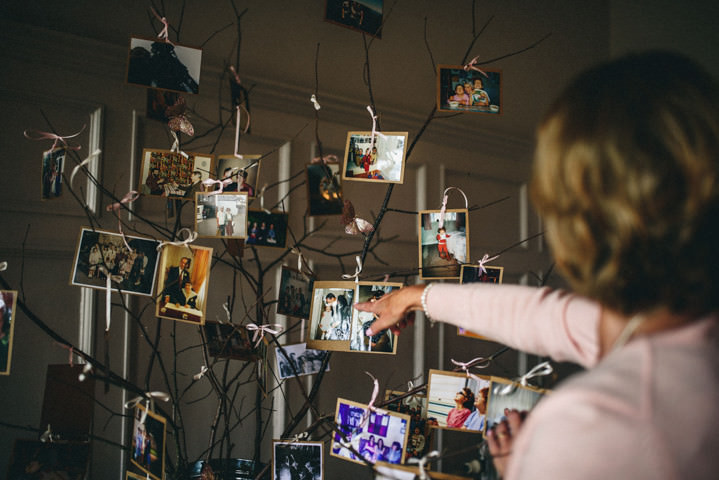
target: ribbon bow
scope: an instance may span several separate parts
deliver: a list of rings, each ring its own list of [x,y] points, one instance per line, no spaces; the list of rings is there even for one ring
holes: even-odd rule
[[[305,431],[294,435],[294,436],[290,441],[290,443],[295,443],[306,440],[309,438],[309,433]]]
[[[169,39],[169,35],[168,31],[169,27],[169,23],[166,18],[167,17],[162,17],[156,12],[154,8],[150,8],[155,17],[163,24],[163,28],[157,36],[159,38],[164,39],[166,43],[173,44]]]
[[[350,235],[357,235],[360,233],[367,234],[374,230],[374,228],[372,224],[365,220],[356,216],[354,207],[349,200],[345,199],[344,201],[343,210],[341,221],[345,228],[345,232]]]
[[[184,231],[187,235],[186,240],[176,241],[164,241],[160,242],[156,248],[158,252],[166,245],[180,246],[184,245],[188,245],[194,241],[197,237],[198,233],[189,229],[190,228],[185,227],[178,231],[177,235],[178,239]]]
[[[537,365],[517,380],[501,388],[497,393],[500,395],[505,395],[509,394],[515,390],[518,384],[524,386],[528,386],[528,380],[532,378],[548,375],[553,372],[553,367],[548,360]]]
[[[468,64],[464,65],[463,69],[466,71],[473,70],[480,72],[483,75],[488,78],[488,77],[487,73],[486,73],[478,67],[477,68],[476,64],[479,58],[479,56],[475,56]]]
[[[406,463],[414,464],[418,464],[418,475],[420,480],[427,480],[430,478],[426,472],[426,465],[431,459],[438,458],[440,454],[438,450],[433,450],[426,455],[421,458],[410,458]]]
[[[82,371],[78,376],[78,380],[83,383],[86,378],[88,373],[92,372],[92,364],[88,362],[83,367]]]
[[[54,150],[57,146],[58,142],[62,142],[63,146],[66,148],[74,150],[80,150],[81,146],[76,146],[70,147],[66,140],[72,138],[79,136],[85,129],[87,125],[83,125],[80,131],[71,135],[62,136],[54,133],[35,130],[24,130],[24,136],[29,139],[37,141],[40,140],[49,139],[54,141],[53,145],[48,151]]]
[[[5,271],[8,267],[8,263],[9,262],[4,261],[0,262],[0,272],[3,271]]]
[[[499,255],[496,255],[490,258],[488,254],[485,253],[482,258],[478,261],[480,270],[484,273],[487,274],[487,270],[486,270],[484,265],[487,263],[499,258]]]
[[[310,96],[310,100],[313,104],[316,111],[318,111],[322,108],[321,107],[317,99],[315,94],[312,94],[311,98]]]
[[[356,260],[357,266],[354,274],[342,274],[342,278],[346,279],[347,280],[354,278],[356,284],[357,283],[359,282],[359,276],[362,270],[362,264],[360,256],[355,256]]]
[[[265,331],[274,335],[278,334],[285,329],[281,324],[264,324],[259,326],[253,323],[251,323],[245,326],[247,330],[252,330],[255,332],[251,341],[255,342],[254,348],[257,348],[264,337]],[[275,329],[270,327],[278,327]]]
[[[140,195],[137,191],[133,190],[129,192],[118,202],[113,203],[107,206],[106,209],[108,212],[112,211],[117,216],[118,220],[118,229],[129,252],[133,251],[127,240],[123,231],[122,226],[121,218],[119,212],[123,204],[131,203],[138,199]]]
[[[372,378],[373,382],[373,390],[370,401],[359,425],[358,429],[363,429],[370,417],[370,412],[376,412],[377,409],[374,405],[378,394],[379,388],[379,384],[377,379],[369,372],[365,371],[366,374]]]
[[[150,391],[141,396],[138,396],[128,401],[124,404],[124,408],[127,409],[133,408],[145,399],[147,402],[147,409],[142,411],[142,415],[140,421],[141,424],[144,424],[148,410],[154,410],[153,405],[154,398],[166,402],[170,400],[169,394],[159,391]]]
[[[200,372],[194,375],[193,378],[194,380],[198,381],[205,375],[208,370],[207,366],[203,365],[201,368]]]
[[[451,360],[452,363],[465,372],[468,378],[473,378],[479,381],[480,379],[475,375],[470,372],[470,368],[474,367],[477,368],[487,368],[491,362],[491,358],[477,357],[467,362],[459,362],[452,359]]]

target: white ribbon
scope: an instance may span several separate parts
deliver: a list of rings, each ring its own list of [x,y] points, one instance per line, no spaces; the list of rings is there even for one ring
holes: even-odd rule
[[[496,255],[490,258],[487,253],[485,253],[482,258],[478,261],[480,270],[484,273],[487,274],[487,270],[485,268],[485,264],[499,258],[500,255]]]
[[[379,384],[377,379],[369,372],[365,371],[366,374],[372,378],[373,382],[373,390],[370,401],[365,412],[358,428],[363,429],[370,417],[370,412],[374,412],[377,410],[374,404],[378,394],[379,388]]]
[[[144,424],[146,419],[147,411],[154,411],[153,404],[154,399],[160,400],[166,402],[170,400],[169,394],[159,391],[150,391],[141,396],[138,396],[128,401],[124,404],[124,408],[127,409],[133,408],[141,402],[146,400],[147,404],[147,408],[143,410],[142,415],[140,421],[141,424]]]
[[[354,274],[342,274],[342,278],[343,278],[347,280],[354,278],[355,283],[359,283],[359,276],[362,270],[362,264],[360,256],[355,256],[356,260],[357,266]]]
[[[8,262],[4,261],[2,262],[0,262],[0,272],[3,271],[5,271],[8,267]]]
[[[317,99],[315,94],[312,94],[310,98],[310,100],[313,104],[316,111],[318,111],[322,108],[321,107]]]
[[[139,198],[140,194],[136,191],[132,190],[125,195],[120,201],[107,206],[106,209],[108,211],[113,211],[118,219],[118,230],[129,253],[133,251],[129,244],[123,231],[122,227],[122,223],[119,210],[121,209],[122,204],[125,204],[133,202]]]
[[[184,232],[188,235],[184,240],[178,241],[164,241],[160,242],[156,248],[158,252],[166,245],[180,246],[184,245],[188,245],[196,240],[198,233],[189,229],[185,227],[179,230],[176,237],[180,238],[182,233]]]
[[[294,436],[290,441],[290,443],[296,443],[298,442],[307,440],[309,437],[309,433],[307,432],[301,432],[299,433],[294,435]]]
[[[111,316],[111,303],[112,283],[113,281],[119,284],[123,281],[123,277],[120,275],[113,275],[106,269],[104,265],[99,266],[99,271],[103,273],[106,277],[106,285],[105,289],[106,295],[106,304],[105,308],[106,318],[106,327],[105,331],[107,332],[110,330]]]
[[[370,151],[374,147],[375,141],[375,137],[378,136],[384,137],[385,136],[381,133],[376,131],[376,123],[377,117],[374,113],[371,106],[367,106],[367,110],[371,116],[372,122],[371,140]]]
[[[43,443],[53,443],[54,439],[54,437],[51,430],[51,426],[52,425],[48,424],[46,431],[41,435],[40,440]]]
[[[174,139],[171,149],[171,152],[175,153],[179,153],[185,157],[185,158],[189,158],[188,154],[187,154],[179,148],[179,139],[177,135],[174,130],[169,130],[172,135]]]
[[[201,368],[201,371],[193,376],[194,380],[199,381],[205,374],[208,370],[207,366],[203,365]]]
[[[270,334],[276,335],[283,331],[284,327],[279,324],[264,324],[259,326],[253,323],[246,325],[246,330],[251,330],[255,332],[252,339],[253,342],[256,342],[254,346],[256,348],[264,337],[265,332],[272,333]],[[275,329],[270,327],[278,327]]]
[[[486,368],[491,364],[491,359],[482,357],[477,357],[467,362],[459,362],[452,359],[451,360],[452,363],[462,369],[466,374],[468,378],[473,378],[479,381],[481,379],[475,375],[470,372],[470,367],[481,368]]]
[[[469,209],[468,208],[468,200],[465,194],[460,188],[451,186],[445,189],[443,194],[443,198],[441,206],[440,211],[439,223],[438,228],[444,228],[444,223],[446,211],[446,207],[448,199],[448,192],[451,190],[457,190],[461,193],[465,200],[465,208]]]
[[[528,380],[532,378],[548,375],[553,372],[553,368],[549,361],[545,361],[535,366],[528,372],[515,381],[502,387],[497,393],[500,395],[506,395],[512,393],[517,388],[517,384],[524,386],[528,386]]]
[[[478,67],[477,68],[476,64],[479,58],[479,56],[476,56],[467,64],[463,66],[464,71],[474,70],[479,72],[483,75],[488,78],[488,77],[487,73],[486,73]]]
[[[259,193],[260,207],[261,211],[262,210],[269,215],[271,214],[271,211],[265,208],[264,205],[264,193],[268,185],[264,184]]]
[[[87,376],[88,373],[92,372],[92,364],[88,362],[84,366],[82,371],[78,376],[78,380],[83,383]]]
[[[409,464],[418,464],[418,475],[420,480],[427,480],[430,478],[426,472],[426,466],[430,459],[438,458],[440,454],[438,450],[433,450],[423,457],[418,459],[419,458],[411,458],[406,462]]]
[[[76,174],[84,165],[88,164],[92,160],[103,152],[99,149],[97,149],[89,155],[84,160],[74,167],[71,173],[70,178],[70,186],[72,186],[73,180]]]
[[[222,306],[225,311],[228,323],[231,323],[231,313],[228,304],[228,302],[226,302],[222,304]],[[220,320],[219,323],[222,323]]]

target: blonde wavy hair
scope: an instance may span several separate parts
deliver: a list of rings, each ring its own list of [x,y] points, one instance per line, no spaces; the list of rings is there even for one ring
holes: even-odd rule
[[[666,307],[676,313],[701,314],[719,309],[719,198],[719,96],[715,80],[696,64],[682,56],[666,52],[650,52],[625,57],[597,67],[579,76],[557,100],[539,127],[531,187],[532,200],[545,222],[545,232],[558,266],[575,290],[626,315],[658,307]]]

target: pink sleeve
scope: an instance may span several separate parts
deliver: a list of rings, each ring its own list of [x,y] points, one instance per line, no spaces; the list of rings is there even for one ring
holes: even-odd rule
[[[598,304],[582,297],[562,291],[514,285],[476,284],[435,284],[429,291],[427,297],[428,314],[432,319],[452,324],[525,352],[550,357],[557,361],[571,361],[586,367],[594,366],[598,360],[598,323],[601,309]]]

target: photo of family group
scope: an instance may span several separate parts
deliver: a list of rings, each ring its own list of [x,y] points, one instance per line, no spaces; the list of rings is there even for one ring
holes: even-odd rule
[[[501,284],[503,280],[504,267],[498,266],[489,266],[469,265],[465,264],[461,266],[460,284],[475,283],[490,283]],[[467,330],[458,326],[458,335],[473,338],[485,340],[491,340],[491,339]]]
[[[14,326],[14,316],[17,297],[17,291],[0,290],[0,375],[9,375],[11,367]]]
[[[111,275],[113,291],[120,291],[124,293],[152,296],[159,255],[157,251],[158,241],[151,239],[102,231],[83,228],[81,231],[70,281],[71,285],[100,289],[106,288],[107,282],[107,275]]]
[[[501,72],[497,70],[482,69],[484,73],[471,69],[465,70],[463,66],[455,66],[439,65],[438,69],[437,84],[437,107],[439,111],[450,111],[455,112],[460,111],[498,114],[502,114],[501,81]]]
[[[185,245],[168,245],[163,248],[160,261],[156,313],[157,317],[170,319],[203,325],[205,320],[206,301],[213,248]]]
[[[214,163],[214,156],[208,154],[184,152],[173,152],[169,150],[162,150],[144,149],[143,153],[138,190],[143,195],[168,198],[183,198],[194,200],[195,193],[203,191],[203,181],[208,179]]]
[[[490,388],[491,377],[478,375],[468,376],[463,373],[435,370],[430,370],[428,386],[428,408],[427,417],[429,425],[438,428],[443,428],[474,432],[484,432],[487,423],[488,399]]]
[[[130,41],[130,48],[128,58],[127,83],[147,87],[195,94],[199,93],[199,89],[202,53],[201,49],[194,48],[154,39],[147,39],[132,37]]]
[[[247,214],[247,219],[248,231],[245,245],[265,246],[283,248],[285,247],[287,238],[287,229],[289,214],[282,212],[267,212],[263,210],[249,210]]]
[[[328,352],[323,350],[306,349],[306,343],[298,343],[300,344],[288,345],[283,346],[284,354],[280,348],[276,348],[277,371],[280,379],[285,379],[297,376],[301,376],[315,374],[320,372],[322,368],[322,364]],[[324,371],[330,371],[329,363]]]
[[[165,471],[165,456],[166,422],[164,418],[149,410],[144,406],[139,404],[135,406],[132,436],[131,463],[155,480],[163,480]]]
[[[260,155],[243,155],[239,156],[231,155],[221,155],[217,157],[217,173],[216,178],[223,181],[222,192],[246,192],[249,198],[255,198],[257,181],[259,175],[260,164],[259,163]]]
[[[314,349],[348,351],[350,347],[350,337],[352,313],[352,308],[355,292],[355,283],[351,281],[340,281],[338,282],[315,282],[313,290],[310,317],[308,324],[307,347]]]
[[[371,336],[365,335],[365,331],[374,323],[377,318],[375,314],[368,312],[361,312],[353,308],[350,342],[350,351],[378,353],[396,353],[398,336],[394,334],[388,329],[383,330]],[[362,302],[374,302],[380,300],[384,295],[402,287],[402,283],[370,283],[360,282],[356,287],[355,297],[357,303]]]
[[[402,183],[403,181],[407,136],[408,132],[388,132],[376,133],[373,138],[370,132],[349,132],[347,136],[344,161],[343,179],[349,180],[368,181],[380,183]]]
[[[273,457],[272,461],[273,469],[273,473],[272,480],[322,480],[324,477],[323,467],[324,463],[323,450],[323,442],[291,441],[273,440]]]
[[[247,238],[247,212],[248,198],[246,193],[195,193],[195,229],[199,237],[216,238]]]
[[[56,148],[51,150],[44,152],[42,162],[42,199],[49,199],[58,197],[62,195],[62,176],[65,160],[66,152],[66,148]]]
[[[469,230],[467,221],[468,215],[468,209],[447,209],[444,215],[443,225],[440,226],[440,220],[442,215],[439,210],[429,210],[419,212],[418,217],[419,259],[420,277],[424,279],[460,278],[461,265],[467,262],[469,255]]]
[[[310,310],[312,294],[313,281],[310,277],[306,276],[298,270],[286,266],[282,266],[277,308],[277,313],[283,315],[300,318],[308,319],[310,314]]]

